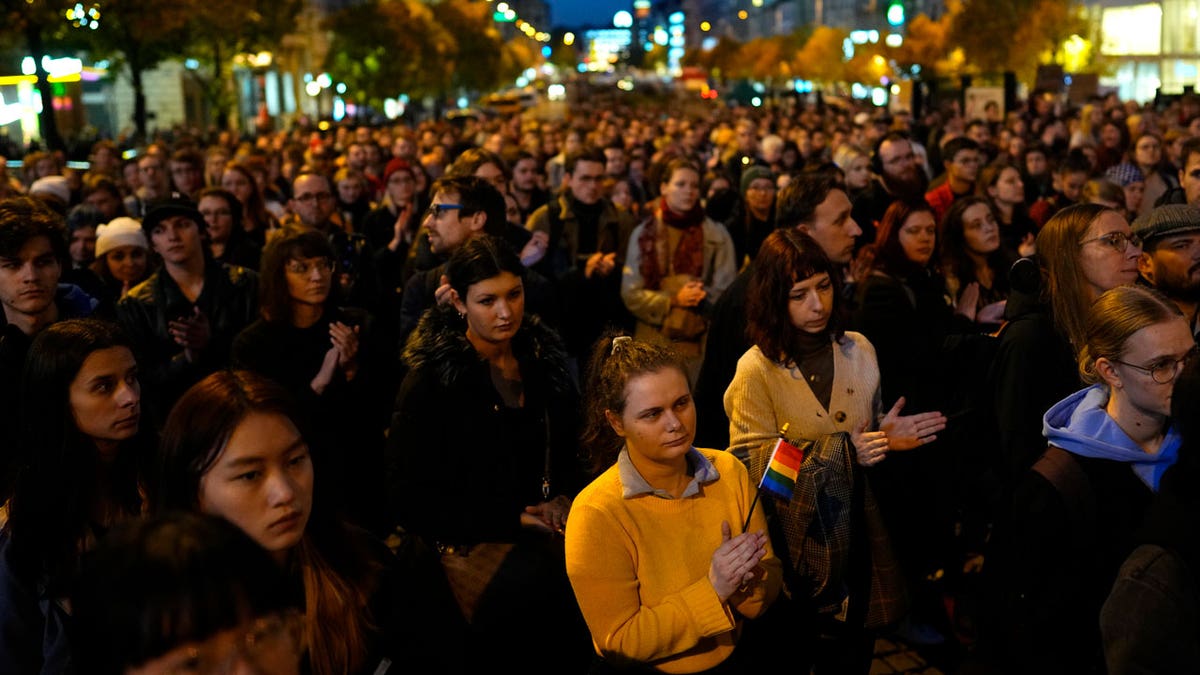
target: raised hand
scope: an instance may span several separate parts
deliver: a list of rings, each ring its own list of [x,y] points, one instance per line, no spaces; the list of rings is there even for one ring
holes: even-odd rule
[[[440,275],[439,285],[435,291],[435,300],[436,304],[441,305],[451,302],[453,290],[450,285],[449,278],[446,274]]]
[[[899,415],[906,402],[905,397],[900,397],[880,422],[879,428],[887,435],[889,450],[908,450],[920,447],[937,439],[937,433],[945,429],[947,418],[940,412],[929,412],[906,416]]]
[[[322,365],[318,372],[310,382],[310,388],[318,395],[323,394],[331,383],[335,372],[338,366],[338,361],[340,354],[338,349],[335,345],[327,351],[323,360]]]
[[[536,264],[543,259],[548,249],[549,234],[544,231],[535,231],[529,240],[522,249],[519,256],[523,266],[530,267]]]

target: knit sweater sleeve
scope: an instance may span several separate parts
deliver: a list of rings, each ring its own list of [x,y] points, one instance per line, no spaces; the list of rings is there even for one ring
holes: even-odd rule
[[[725,411],[730,423],[730,449],[740,456],[753,451],[778,437],[779,425],[767,375],[767,369],[774,367],[761,353],[757,347],[752,347],[739,359],[735,375],[725,393],[724,402]]]

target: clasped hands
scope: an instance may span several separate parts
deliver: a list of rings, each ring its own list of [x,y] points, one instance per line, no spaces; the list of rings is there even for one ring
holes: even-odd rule
[[[712,556],[708,574],[708,578],[721,601],[725,602],[736,592],[743,589],[762,576],[763,570],[758,564],[766,554],[768,537],[764,531],[748,532],[733,536],[728,521],[722,521],[722,542]]]

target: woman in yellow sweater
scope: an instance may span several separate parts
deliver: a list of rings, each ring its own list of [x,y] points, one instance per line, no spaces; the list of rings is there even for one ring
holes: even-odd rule
[[[667,348],[622,337],[600,339],[590,361],[586,427],[582,442],[599,476],[576,497],[566,527],[567,572],[598,654],[591,673],[639,672],[740,674],[746,672],[733,655],[744,618],[758,617],[775,598],[781,587],[781,563],[771,549],[762,509],[754,507],[755,488],[744,466],[729,452],[693,448],[696,415],[683,362]]]

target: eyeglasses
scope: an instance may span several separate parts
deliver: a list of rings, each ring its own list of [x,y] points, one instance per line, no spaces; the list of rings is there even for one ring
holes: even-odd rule
[[[1167,384],[1171,382],[1177,377],[1178,373],[1200,353],[1200,348],[1194,347],[1182,357],[1178,359],[1166,357],[1149,366],[1140,366],[1116,359],[1111,359],[1112,361],[1149,374],[1156,383]]]
[[[425,213],[422,219],[429,218],[438,219],[444,212],[454,210],[460,210],[464,208],[463,204],[442,203],[440,204],[431,204]]]
[[[231,639],[221,640],[219,634],[198,646],[189,648],[179,663],[172,665],[171,675],[226,675],[234,672],[239,660],[252,665],[258,673],[294,672],[304,648],[304,618],[295,609],[285,613],[257,619]]]
[[[323,192],[319,193],[309,193],[302,195],[295,196],[294,200],[300,203],[306,204],[316,202],[325,202],[331,200],[333,197],[330,192]]]
[[[287,272],[299,275],[306,275],[314,269],[321,273],[329,273],[333,268],[333,261],[328,258],[317,258],[309,260],[300,260],[296,259],[290,260],[285,265]]]
[[[1112,232],[1093,238],[1078,242],[1079,247],[1092,242],[1101,242],[1119,252],[1124,252],[1130,244],[1135,247],[1141,248],[1143,241],[1141,237],[1134,233]]]

